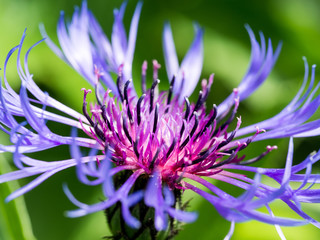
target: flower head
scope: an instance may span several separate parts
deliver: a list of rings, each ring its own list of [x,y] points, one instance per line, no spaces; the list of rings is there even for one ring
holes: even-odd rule
[[[29,49],[26,55],[23,68],[20,61],[21,50],[25,36],[25,32],[20,43],[8,53],[4,68],[4,84],[0,92],[0,128],[10,136],[11,146],[0,145],[1,151],[12,152],[14,163],[20,169],[0,176],[0,183],[31,176],[40,175],[31,182],[8,196],[7,202],[29,191],[56,173],[75,166],[79,180],[86,185],[101,185],[105,199],[93,205],[88,205],[78,201],[65,184],[64,189],[67,196],[79,208],[68,212],[68,217],[77,217],[101,210],[106,211],[110,226],[115,209],[120,208],[122,218],[129,227],[139,229],[150,228],[154,234],[169,228],[174,235],[173,222],[192,222],[197,218],[196,213],[186,211],[185,205],[181,203],[181,195],[185,191],[192,191],[209,201],[221,215],[232,223],[227,239],[232,235],[234,223],[253,219],[275,225],[280,235],[280,226],[296,226],[310,223],[318,227],[320,223],[303,212],[300,202],[319,203],[319,189],[312,186],[319,183],[319,176],[311,173],[312,165],[320,159],[319,151],[293,167],[293,137],[306,137],[319,135],[319,120],[308,121],[320,105],[320,97],[317,93],[319,84],[314,87],[315,68],[313,65],[309,86],[307,87],[309,66],[304,58],[306,76],[295,98],[280,113],[265,121],[244,127],[237,112],[240,102],[251,95],[265,80],[279,55],[281,43],[274,52],[270,39],[267,47],[264,36],[260,33],[260,44],[256,39],[252,30],[246,25],[252,45],[251,59],[248,71],[238,87],[219,105],[207,106],[206,101],[213,83],[214,74],[201,81],[201,90],[195,103],[190,103],[188,98],[193,92],[200,78],[203,56],[202,29],[196,25],[194,41],[180,65],[178,61],[170,25],[164,25],[163,44],[166,68],[170,85],[166,91],[159,91],[158,72],[161,66],[156,60],[152,62],[153,74],[148,88],[147,62],[142,63],[142,94],[138,95],[132,80],[132,64],[139,20],[142,4],[138,3],[132,19],[128,38],[122,21],[126,3],[114,12],[115,18],[111,41],[103,34],[101,28],[84,2],[81,9],[76,10],[70,23],[66,27],[63,13],[58,24],[58,36],[61,49],[48,38],[42,26],[42,32],[50,48],[84,77],[94,88],[96,99],[88,108],[87,97],[93,90],[83,89],[82,113],[78,113],[54,99],[40,89],[33,80],[27,65],[28,54],[36,44]],[[270,169],[248,166],[278,147],[268,145],[264,152],[252,159],[247,159],[241,150],[251,147],[252,143],[260,140],[290,137],[289,149],[285,169]],[[56,147],[62,145],[70,145],[71,159],[52,162],[30,158],[26,154]],[[11,88],[6,78],[6,66],[14,50],[18,52],[18,71],[21,81],[21,88],[19,94]],[[274,216],[268,204],[276,200],[282,201],[303,219],[288,219]],[[46,124],[47,120],[74,127],[70,136],[62,136],[51,131]],[[216,186],[210,179],[225,182],[245,190],[241,196],[234,196]],[[262,180],[263,176],[274,180],[278,184],[269,186]],[[76,136],[78,131],[83,131],[87,137]],[[259,211],[264,205],[270,214]],[[88,149],[87,155],[83,155],[81,147]],[[154,217],[147,225],[148,213]],[[51,108],[58,110],[64,114],[52,113]],[[253,179],[246,175],[251,172],[256,173]],[[112,72],[118,76],[115,82],[112,78]],[[17,122],[20,116],[26,121]],[[141,234],[138,230],[131,237]],[[34,97],[28,97],[28,92]]]

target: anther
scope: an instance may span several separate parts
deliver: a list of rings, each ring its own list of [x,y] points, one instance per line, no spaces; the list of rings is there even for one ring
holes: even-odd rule
[[[95,122],[94,127],[95,132],[100,139],[101,139],[104,143],[106,139],[102,130],[101,129],[100,130],[97,122],[96,124]]]
[[[185,129],[185,124],[184,121],[180,131],[180,138],[181,138]]]
[[[135,154],[139,160],[140,153],[139,155],[138,146],[138,140],[137,138],[135,142],[134,140],[134,150]]]
[[[249,138],[248,138],[245,143],[242,144],[238,149],[238,151],[240,151],[246,148],[252,141],[254,136],[253,136]],[[238,148],[234,148],[232,149],[227,150],[229,151],[224,151],[225,153],[229,153],[234,150]]]
[[[188,135],[187,137],[183,143],[179,146],[179,150],[181,150],[186,146],[189,141],[190,137]]]
[[[157,159],[158,159],[158,154],[159,156],[160,150],[162,148],[158,148],[153,158],[152,159],[152,160],[149,166],[150,169],[153,169],[154,164]]]
[[[132,143],[132,139],[128,130],[128,127],[126,121],[126,119],[123,115],[123,127],[125,134],[127,137],[130,143]]]
[[[121,100],[123,103],[124,98],[123,97],[121,88],[122,76],[118,75],[117,80],[116,84],[117,82],[117,89]]]
[[[215,148],[213,148],[207,151],[203,154],[202,155],[202,156],[194,160],[193,163],[198,163],[202,161],[208,157],[213,151]]]
[[[156,87],[160,81],[159,79],[158,79],[154,81],[151,87],[150,92],[150,106],[149,113],[152,113],[150,112],[154,109],[153,108],[154,92]]]
[[[170,105],[171,101],[171,100],[173,89],[174,84],[175,80],[175,76],[174,75],[171,81],[168,93],[167,104],[168,105]],[[167,113],[169,109],[168,107],[165,111],[165,113]]]
[[[86,97],[88,93],[91,93],[91,90],[87,90],[83,88],[82,90],[84,91],[84,97],[83,102],[82,111],[86,118],[89,122],[92,127],[94,127],[94,123],[90,116],[89,115],[87,111],[87,106]]]
[[[186,109],[184,119],[186,119],[187,121],[190,111],[190,103],[187,97],[185,97]]]
[[[246,143],[242,145],[239,149],[239,151],[243,150],[245,148],[251,143],[253,139],[252,138],[248,138],[250,139],[247,139]]]
[[[175,81],[175,77],[174,75],[171,81],[168,93],[167,104],[168,106],[171,102],[171,100],[173,89],[173,88]]]
[[[169,148],[167,152],[166,157],[168,159],[170,155],[174,149],[174,148],[176,144],[176,139],[174,138],[172,143]]]
[[[233,131],[227,139],[219,144],[217,148],[218,149],[219,149],[231,142],[234,137],[236,133],[236,131]]]
[[[217,107],[214,103],[213,108],[213,113],[209,120],[204,127],[197,135],[195,138],[196,139],[206,131],[211,124],[212,124],[215,119],[217,115]]]
[[[195,120],[194,125],[190,133],[190,136],[193,136],[199,124],[199,121],[198,114],[199,113],[195,112],[192,114],[195,116]]]
[[[206,151],[203,155],[196,159],[192,161],[193,162],[187,165],[185,164],[184,163],[183,167],[193,165],[201,162],[207,158],[213,151],[215,149],[211,149],[211,150]]]
[[[130,79],[127,81],[126,82],[124,88],[124,100],[128,103],[129,102],[128,97],[128,87],[132,80]]]
[[[229,157],[225,160],[213,165],[213,166],[210,167],[210,169],[216,168],[224,165],[229,163],[236,157],[237,151],[233,151]]]
[[[139,99],[137,103],[137,118],[138,126],[140,125],[141,121],[141,104],[146,95],[144,93]]]
[[[188,162],[182,164],[182,167],[186,167],[189,166],[194,165],[201,162],[207,158],[213,151],[215,149],[210,149],[212,150],[208,150],[198,158],[192,161],[191,160]]]
[[[239,97],[237,97],[237,91],[239,90],[235,89],[234,90],[235,95],[234,104],[234,108],[230,116],[225,123],[223,123],[220,127],[221,131],[222,130],[230,124],[234,119],[237,112],[237,111],[239,104]],[[216,130],[214,134],[214,135],[216,134]]]
[[[154,113],[154,118],[153,133],[155,133],[156,132],[158,119],[158,111],[159,105],[157,102]]]
[[[193,112],[197,112],[198,110],[201,106],[203,102],[202,99],[203,92],[201,91],[199,91],[199,96],[195,106]],[[190,121],[193,116],[192,114],[189,119]]]
[[[199,123],[198,115],[199,114],[195,112],[195,113],[192,114],[195,115],[195,120],[194,125],[189,135],[185,140],[180,146],[179,149],[182,150],[186,145],[189,141],[190,140],[190,136],[193,136],[197,128]]]
[[[99,91],[98,88],[99,82],[97,82],[95,86],[95,93],[96,99],[98,103],[98,104],[101,108],[102,104],[102,101],[100,99],[98,91]]]
[[[217,107],[214,103],[213,108],[213,114],[205,126],[204,129],[205,130],[212,124],[217,115]]]
[[[131,125],[133,122],[133,118],[130,110],[130,106],[128,96],[128,87],[131,82],[131,80],[129,80],[125,83],[124,90],[124,100],[126,101],[127,107],[127,114],[129,118]]]
[[[104,104],[101,108],[102,112],[102,114],[101,114],[103,119],[107,124],[108,127],[111,131],[111,126],[110,122],[107,117],[106,108],[106,107]]]
[[[246,165],[254,163],[260,160],[265,156],[271,151],[278,148],[276,147],[278,146],[267,146],[267,151],[264,152],[258,156],[252,159],[246,161],[240,162],[239,162],[236,164],[242,165]]]

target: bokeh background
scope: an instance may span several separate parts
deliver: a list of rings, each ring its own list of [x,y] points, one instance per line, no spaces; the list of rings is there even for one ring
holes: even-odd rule
[[[274,47],[282,40],[283,47],[278,61],[271,75],[261,88],[248,99],[242,103],[239,112],[245,126],[272,116],[278,112],[292,99],[302,82],[304,71],[302,56],[306,56],[310,64],[320,63],[320,49],[318,44],[320,39],[320,2],[315,0],[301,1],[290,0],[248,1],[227,0],[223,1],[199,0],[195,1],[173,0],[144,1],[140,22],[133,70],[135,79],[139,82],[142,61],[156,59],[163,65],[159,74],[161,81],[160,88],[165,89],[168,85],[164,67],[161,39],[164,22],[169,20],[173,30],[177,51],[181,60],[193,39],[193,24],[195,20],[205,28],[204,41],[205,56],[202,77],[208,77],[210,73],[215,73],[215,80],[208,104],[220,103],[241,80],[245,73],[250,57],[250,43],[244,25],[249,24],[256,34],[261,30],[266,37],[271,37]],[[54,176],[26,195],[8,204],[4,204],[4,198],[20,185],[26,184],[28,180],[0,185],[0,239],[37,239],[41,240],[70,239],[99,239],[110,234],[102,213],[96,213],[82,218],[70,219],[64,216],[65,211],[74,208],[62,191],[62,184],[67,183],[70,188],[81,201],[94,203],[102,197],[98,189],[89,188],[79,184],[73,168]],[[75,6],[81,6],[81,0],[0,0],[0,64],[2,69],[6,55],[10,49],[18,44],[25,28],[27,32],[24,50],[42,38],[39,32],[39,23],[43,23],[49,35],[56,42],[56,25],[61,10],[65,11],[67,18],[71,18]],[[81,112],[82,96],[81,87],[90,87],[78,74],[52,53],[45,43],[41,43],[30,53],[29,68],[40,87],[53,97]],[[199,211],[199,218],[195,223],[186,225],[176,239],[223,239],[229,229],[229,223],[222,218],[210,204],[192,194],[186,193],[186,199],[191,199],[191,210]],[[267,167],[283,167],[289,139],[257,142],[246,154],[250,157],[254,157],[264,150],[266,145],[277,144],[279,148],[256,165]],[[233,239],[279,239],[275,227],[251,221],[236,225]],[[109,38],[113,21],[113,9],[122,5],[120,0],[88,0],[89,8],[93,11]],[[313,226],[309,225],[295,228],[282,227],[287,239],[320,239],[320,230]],[[312,151],[320,148],[319,138],[311,138],[307,140],[295,139],[294,163],[302,160]],[[32,156],[41,159],[56,160],[69,158],[69,148],[61,148]],[[8,67],[8,81],[18,91],[20,82],[17,75],[14,55]],[[0,154],[0,172],[7,172],[14,168],[9,154]],[[135,6],[137,2],[129,0],[124,22],[128,29]],[[315,204],[312,208],[306,204],[305,209],[315,218],[320,219],[320,206]],[[292,216],[282,204],[274,204],[274,212],[282,216]],[[71,129],[53,125],[52,130],[67,135]],[[1,143],[8,143],[8,138],[1,134]],[[220,183],[216,183],[221,187],[226,187]]]

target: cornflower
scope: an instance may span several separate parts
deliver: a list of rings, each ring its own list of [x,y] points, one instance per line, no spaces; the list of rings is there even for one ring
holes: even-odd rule
[[[237,115],[239,103],[248,97],[264,82],[276,61],[281,49],[281,43],[273,50],[271,39],[267,42],[261,32],[259,43],[250,27],[246,26],[252,46],[250,63],[246,74],[237,88],[218,106],[206,107],[206,103],[214,78],[213,74],[201,81],[201,90],[195,103],[190,103],[188,98],[193,92],[199,80],[203,62],[203,29],[196,25],[194,41],[183,60],[179,65],[170,26],[166,23],[163,33],[163,45],[166,69],[170,85],[169,90],[160,92],[158,74],[161,65],[154,59],[151,88],[147,88],[147,61],[142,64],[142,95],[138,96],[132,81],[132,64],[139,20],[142,4],[138,3],[132,18],[128,38],[123,23],[126,2],[119,9],[114,11],[114,23],[110,42],[84,1],[81,9],[76,9],[71,22],[66,25],[62,12],[57,29],[60,48],[51,41],[42,26],[41,31],[45,38],[34,45],[27,51],[22,65],[21,60],[21,51],[26,34],[22,36],[20,43],[9,52],[4,65],[4,87],[1,81],[0,102],[0,128],[9,135],[13,145],[0,145],[0,151],[13,153],[13,160],[18,170],[0,175],[0,183],[38,175],[34,180],[9,195],[6,200],[10,201],[28,192],[53,175],[71,167],[76,167],[77,178],[83,183],[90,186],[101,185],[105,198],[92,205],[88,205],[77,200],[68,187],[64,185],[65,194],[78,209],[67,211],[68,217],[78,217],[104,210],[114,238],[137,239],[142,237],[154,239],[160,236],[171,238],[179,231],[181,222],[194,222],[198,215],[194,212],[187,212],[181,197],[185,191],[191,191],[208,200],[224,218],[231,222],[230,230],[225,239],[229,239],[233,233],[235,222],[254,220],[275,225],[280,237],[285,238],[279,226],[294,226],[312,224],[319,228],[320,223],[302,211],[301,202],[314,203],[320,202],[319,175],[312,174],[312,167],[320,158],[320,151],[312,154],[298,164],[293,166],[293,138],[320,136],[319,119],[308,121],[320,105],[319,84],[315,85],[315,66],[312,66],[309,84],[309,66],[304,58],[305,74],[301,88],[291,102],[278,114],[264,121],[241,128],[241,117]],[[54,52],[83,76],[94,88],[96,102],[87,107],[87,96],[92,90],[83,89],[82,113],[77,112],[51,97],[37,86],[28,68],[28,56],[31,50],[44,39]],[[268,145],[265,151],[255,158],[247,159],[241,152],[257,141],[276,138],[290,138],[285,168],[272,169],[248,166],[262,158],[277,147]],[[66,160],[48,161],[30,158],[28,154],[57,147],[62,145],[69,145],[71,158]],[[6,70],[9,58],[17,50],[17,69],[21,82],[20,92],[16,93],[10,86],[6,77]],[[284,203],[302,219],[276,217],[269,205],[276,200]],[[73,127],[70,137],[52,132],[46,124],[47,120]],[[211,180],[224,182],[242,189],[244,194],[234,196],[219,188]],[[262,178],[272,179],[277,184],[269,185]],[[77,137],[77,131],[85,132],[86,137]],[[112,73],[118,75],[115,82],[112,77]],[[269,213],[260,210],[264,206]],[[250,179],[249,174],[254,172],[254,177]],[[84,148],[89,150],[83,155]],[[114,216],[120,213],[120,219]]]

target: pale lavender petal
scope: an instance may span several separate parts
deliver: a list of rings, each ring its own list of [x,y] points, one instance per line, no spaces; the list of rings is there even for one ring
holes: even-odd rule
[[[249,66],[248,71],[237,88],[239,97],[241,101],[245,99],[253,93],[265,80],[267,76],[268,76],[280,53],[281,48],[282,44],[279,43],[274,53],[273,51],[272,44],[270,38],[268,41],[268,47],[265,55],[265,41],[263,35],[260,35],[261,39],[261,47],[255,38],[253,33],[250,27],[246,25],[247,30],[249,34],[252,46],[251,53],[251,61]],[[225,116],[234,103],[233,98],[233,94],[230,94],[218,107],[218,116]]]
[[[189,223],[196,221],[198,217],[198,214],[195,212],[187,212],[179,210],[172,208],[168,208],[167,211],[169,215],[173,218],[177,219],[179,221]]]
[[[141,225],[140,221],[138,220],[132,215],[130,211],[130,207],[133,206],[139,202],[140,202],[141,199],[143,199],[143,195],[144,195],[142,191],[138,191],[129,196],[125,199],[122,201],[122,205],[121,205],[123,217],[126,221],[127,224],[133,228],[134,228],[138,229]]]
[[[89,22],[91,27],[89,29],[90,35],[92,36],[94,44],[96,45],[98,49],[100,49],[104,53],[101,55],[105,56],[106,59],[108,63],[108,67],[112,67],[116,65],[114,61],[113,53],[111,44],[109,40],[105,34],[104,33],[101,27],[95,18],[93,14],[89,11]],[[113,69],[114,73],[118,69]]]
[[[125,30],[123,24],[122,20],[127,3],[128,2],[124,2],[121,6],[120,10],[115,9],[114,12],[114,18],[115,18],[113,26],[112,35],[111,40],[112,38],[112,46],[114,54],[115,61],[117,65],[118,66],[119,66],[124,63],[125,54],[127,47],[127,39]]]
[[[159,174],[159,172],[155,171],[153,177],[149,180],[146,191],[145,192],[144,200],[146,205],[154,208],[155,210],[155,226],[158,231],[166,229],[167,225],[167,217],[164,212],[164,200],[162,196],[162,189],[161,178]]]
[[[163,44],[164,57],[168,79],[170,80],[174,77],[172,76],[177,76],[179,69],[179,64],[177,55],[173,38],[170,24],[166,23],[164,27],[163,34],[162,44]],[[179,78],[180,79],[176,79],[176,83],[174,87],[176,93],[177,91],[178,93],[178,87],[176,87],[181,85],[181,79]]]
[[[58,168],[48,171],[45,172],[35,179],[26,185],[17,190],[9,195],[6,199],[6,202],[8,202],[20,196],[33,189],[50,177],[55,174],[65,169],[71,167],[67,165],[66,166],[62,166]]]
[[[142,6],[142,2],[139,2],[136,7],[133,17],[132,17],[130,29],[128,39],[128,44],[124,58],[124,64],[123,69],[124,79],[127,80],[132,78],[132,65],[135,48],[137,35],[138,27],[139,20]]]
[[[61,50],[49,37],[45,29],[44,23],[39,25],[40,32],[42,36],[45,40],[46,43],[49,47],[58,57],[67,62],[67,58],[66,60],[64,53]]]
[[[185,79],[183,85],[183,87],[180,94],[180,101],[181,99],[182,101],[185,96],[190,96],[192,93],[198,82],[199,81],[202,69],[203,61],[203,29],[197,25],[195,26],[196,32],[195,37],[191,46],[188,52],[181,63],[180,70],[178,77],[183,78]]]

